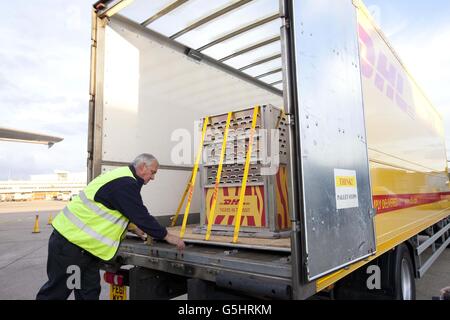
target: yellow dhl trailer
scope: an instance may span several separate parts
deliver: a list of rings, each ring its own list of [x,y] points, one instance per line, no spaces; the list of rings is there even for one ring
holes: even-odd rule
[[[442,120],[360,1],[343,0],[139,1],[102,0],[94,4],[92,26],[90,113],[88,148],[88,170],[90,179],[108,170],[127,164],[140,152],[154,153],[161,165],[156,180],[142,191],[144,201],[154,216],[168,226],[179,209],[179,198],[190,193],[186,211],[188,226],[174,226],[170,232],[181,232],[188,246],[182,254],[169,245],[155,241],[150,244],[131,238],[124,240],[114,259],[105,264],[109,280],[115,272],[123,281],[115,282],[112,292],[126,292],[116,284],[128,285],[131,299],[169,299],[185,293],[189,299],[248,297],[286,299],[305,299],[318,295],[342,298],[415,299],[415,278],[420,278],[450,243],[449,194],[446,153]],[[237,169],[241,174],[231,175],[233,170],[221,157],[215,166],[193,160],[200,146],[206,145],[208,125],[222,130],[234,125],[245,127],[244,141],[253,141],[256,127],[269,126],[281,135],[281,156],[275,170],[263,176],[254,173],[258,161],[247,148],[240,154],[244,160]],[[214,192],[219,194],[214,214],[211,238],[205,237]],[[194,137],[194,149],[179,149],[184,136]],[[186,189],[186,181],[192,182],[199,168],[200,182]],[[225,166],[223,175],[217,174],[219,165]],[[208,181],[216,175],[218,187]],[[220,183],[229,183],[230,191]],[[133,265],[125,271],[123,265]]]

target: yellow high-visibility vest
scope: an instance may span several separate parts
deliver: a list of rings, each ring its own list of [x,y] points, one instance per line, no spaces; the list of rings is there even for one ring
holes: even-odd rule
[[[86,188],[71,200],[67,205],[55,218],[52,224],[55,229],[68,240],[99,258],[106,261],[112,259],[117,251],[121,241],[125,236],[129,220],[123,214],[116,210],[112,210],[94,200],[96,194],[99,189],[110,181],[123,177],[131,177],[136,180],[132,172],[129,167],[121,167],[99,176],[89,183]]]

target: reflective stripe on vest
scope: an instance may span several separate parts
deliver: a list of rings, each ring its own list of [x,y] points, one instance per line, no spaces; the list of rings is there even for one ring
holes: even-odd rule
[[[128,223],[127,219],[123,217],[117,217],[101,209],[87,198],[83,191],[79,193],[80,200],[83,202],[84,206],[85,205],[91,210],[101,217],[112,222],[113,223],[123,228],[127,227]]]
[[[108,183],[116,179],[124,177],[129,177],[136,180],[131,170],[127,167],[121,167],[103,174],[91,181],[79,195],[74,197],[53,221],[53,227],[69,241],[103,260],[109,260],[115,256],[121,241],[125,235],[129,220],[122,213],[117,210],[113,210],[94,200],[95,196],[99,189]]]
[[[99,234],[81,221],[72,213],[71,213],[67,207],[65,207],[62,212],[63,212],[64,216],[68,219],[76,226],[81,230],[88,234],[88,235],[101,242],[110,247],[114,247],[119,246],[120,242],[118,241],[114,241],[103,236]]]

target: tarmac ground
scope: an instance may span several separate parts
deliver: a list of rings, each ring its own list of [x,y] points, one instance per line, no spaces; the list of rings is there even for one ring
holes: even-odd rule
[[[56,201],[33,201],[16,203],[6,202],[0,203],[0,300],[30,300],[35,299],[36,294],[42,285],[47,281],[46,266],[48,240],[53,228],[47,224],[50,213],[54,217],[64,206],[66,202]],[[438,296],[441,289],[450,285],[450,249],[446,249],[428,271],[422,279],[416,280],[416,289],[417,299],[424,300],[431,300],[433,296]],[[102,290],[100,299],[109,300],[109,285],[102,280]],[[39,218],[40,233],[32,233],[37,213]],[[73,299],[73,295],[68,299]]]
[[[11,203],[6,202],[0,203],[0,300],[33,300],[42,285],[48,280],[46,272],[46,267],[48,248],[48,240],[53,229],[51,225],[47,225],[48,219],[50,214],[54,217],[67,203],[60,201],[34,201],[32,202],[23,202]],[[109,285],[102,280],[102,290],[100,299],[105,300],[109,300]],[[40,233],[32,233],[34,227],[36,214],[39,214],[39,225]],[[73,292],[69,299],[74,299]]]

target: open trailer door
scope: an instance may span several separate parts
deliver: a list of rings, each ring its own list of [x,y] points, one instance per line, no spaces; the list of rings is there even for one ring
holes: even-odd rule
[[[293,111],[297,144],[297,177],[301,226],[301,242],[306,280],[310,281],[362,259],[374,253],[376,249],[373,216],[373,211],[364,117],[364,110],[361,86],[356,9],[351,0],[305,0],[301,1],[284,1],[290,27],[288,39],[290,76],[292,85]]]

